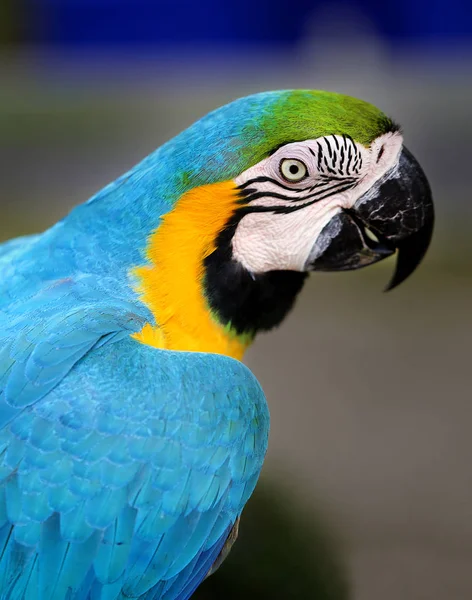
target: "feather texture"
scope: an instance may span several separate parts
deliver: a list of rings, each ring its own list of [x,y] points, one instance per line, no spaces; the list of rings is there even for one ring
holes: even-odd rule
[[[71,280],[49,282],[19,303],[2,307],[2,328],[0,364],[0,475],[0,515],[3,525],[0,535],[0,589],[9,591],[5,597],[32,600],[147,598],[187,599],[212,566],[256,481],[266,451],[268,416],[264,397],[252,374],[240,363],[227,357],[209,354],[161,351],[141,344],[129,337],[149,316],[125,299],[104,295],[103,282],[91,276],[79,276]]]

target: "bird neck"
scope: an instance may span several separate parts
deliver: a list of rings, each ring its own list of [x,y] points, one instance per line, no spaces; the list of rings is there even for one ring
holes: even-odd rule
[[[146,252],[148,263],[133,270],[138,282],[137,291],[154,316],[155,323],[148,323],[134,337],[141,342],[152,346],[173,350],[211,352],[228,355],[240,360],[253,338],[253,334],[234,331],[230,322],[222,323],[208,301],[205,286],[205,259],[215,251],[216,238],[237,208],[238,193],[233,182],[225,182],[197,187],[185,193],[178,201],[172,210],[162,216],[160,226],[150,235]]]
[[[251,274],[239,263],[232,258],[232,237],[245,208],[243,196],[232,181],[195,187],[182,195],[172,210],[162,216],[160,225],[150,236],[146,252],[148,263],[132,270],[138,282],[136,290],[153,314],[155,323],[148,323],[134,337],[142,343],[171,350],[210,352],[227,355],[240,360],[258,332],[271,329],[279,324],[290,310],[306,278],[306,274],[292,271],[275,271],[259,274]]]

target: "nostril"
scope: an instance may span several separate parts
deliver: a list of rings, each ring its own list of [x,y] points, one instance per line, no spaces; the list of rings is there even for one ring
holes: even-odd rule
[[[385,150],[385,146],[383,145],[382,145],[377,156],[377,160],[376,162],[378,163],[383,155]]]

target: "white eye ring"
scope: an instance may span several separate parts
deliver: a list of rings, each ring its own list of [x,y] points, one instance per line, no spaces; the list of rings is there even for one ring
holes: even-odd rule
[[[282,176],[286,181],[293,182],[298,182],[305,178],[309,174],[306,165],[301,161],[297,159],[292,159],[289,158],[281,160],[279,167]]]

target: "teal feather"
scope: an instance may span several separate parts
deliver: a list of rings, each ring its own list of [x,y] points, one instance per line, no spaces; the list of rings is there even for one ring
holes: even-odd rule
[[[88,499],[86,506],[86,515],[87,521],[94,528],[102,529],[111,525],[118,517],[122,510],[126,505],[127,493],[126,486],[114,489],[106,487],[93,497]]]
[[[219,540],[242,509],[228,503],[233,483],[245,478],[248,463],[253,465],[251,474],[257,478],[264,454],[267,432],[248,448],[251,452],[243,469],[240,461],[232,460],[233,452],[243,448],[246,432],[250,430],[255,411],[266,414],[260,390],[241,364],[221,356],[160,352],[137,344],[129,338],[116,343],[125,345],[117,354],[115,344],[107,344],[90,352],[54,390],[21,412],[0,434],[0,440],[11,459],[10,474],[3,485],[6,520],[14,524],[12,541],[21,551],[23,563],[39,586],[41,600],[85,599],[80,593],[107,600],[114,600],[124,593],[137,598],[149,593],[158,599],[159,588],[168,598],[176,597],[201,567],[200,555]],[[249,384],[248,391],[237,390],[241,401],[247,402],[248,428],[229,426],[217,404],[212,412],[218,419],[218,427],[208,421],[207,410],[202,423],[198,421],[200,414],[185,401],[180,409],[175,407],[175,390],[166,372],[166,363],[175,374],[176,359],[192,359],[198,368],[208,360],[218,362],[210,368],[220,382],[221,369],[228,368],[232,378],[245,378]],[[76,393],[87,388],[83,378],[94,369],[105,383],[110,381],[110,374],[120,372],[119,361],[129,364],[129,360],[140,360],[154,377],[157,393],[150,394],[147,400],[132,386],[120,386],[121,402],[114,395],[108,403]],[[30,590],[24,600],[38,600],[23,575],[12,585],[19,562],[1,561],[12,596],[22,589]],[[172,399],[173,407],[162,412],[172,415],[171,427],[164,427],[161,406],[156,400],[161,395]],[[104,432],[106,413],[112,416],[112,432]],[[192,389],[208,405],[205,395],[206,382],[200,391]],[[28,552],[37,557],[37,567],[32,568]],[[226,403],[229,391],[218,396]],[[160,367],[157,371],[152,361],[157,357]],[[191,418],[198,420],[189,426]]]
[[[162,579],[167,579],[168,572],[174,561],[176,544],[181,544],[183,539],[192,538],[196,530],[198,534],[197,525],[202,517],[201,513],[195,512],[185,518],[179,518],[169,530],[158,539],[154,546],[154,552],[146,554],[145,560],[133,549],[131,555],[131,564],[128,570],[123,589],[125,595],[133,597],[139,597],[155,585]],[[185,561],[187,555],[181,553],[183,548],[179,547],[179,556],[183,556],[182,560]],[[154,560],[159,554],[159,560]],[[192,554],[189,560],[193,558]]]
[[[44,418],[36,418],[31,429],[30,442],[32,446],[44,452],[51,452],[57,450],[59,447],[59,440],[58,440],[54,430],[54,424],[50,421]]]
[[[193,593],[198,585],[205,577],[221,551],[231,528],[228,528],[214,545],[207,549],[201,551],[182,573],[181,575],[169,580],[170,585],[165,585],[162,596],[162,600],[187,600]]]
[[[3,458],[2,464],[9,468],[9,472],[16,469],[19,465],[24,457],[26,450],[24,442],[22,440],[12,437],[5,454]]]
[[[18,577],[6,592],[4,596],[10,600],[23,600],[27,598],[33,598],[38,595],[39,578],[38,559],[37,554],[32,552],[25,563]]]
[[[0,486],[0,530],[5,525],[8,519],[7,509],[6,494],[5,486],[3,485],[4,486]]]
[[[39,592],[41,600],[61,600],[71,595],[80,588],[89,570],[103,533],[96,531],[81,543],[67,542],[63,538],[57,516],[53,516],[44,524],[39,548]]]
[[[22,514],[21,519],[23,520],[27,519],[41,523],[45,521],[52,513],[53,511],[48,501],[47,495],[44,491],[38,492],[28,492],[22,489]]]
[[[19,544],[15,539],[13,526],[5,525],[1,532],[0,545],[0,589],[2,592],[10,589],[14,586],[16,581],[24,568],[28,563],[32,553],[32,549],[26,546]]]
[[[152,509],[145,510],[143,509],[139,510],[136,522],[136,534],[138,538],[146,541],[150,541],[159,538],[175,524],[180,517],[177,512],[167,513],[160,508],[157,502]]]
[[[22,495],[18,485],[17,477],[14,475],[8,479],[5,485],[5,493],[7,508],[7,514],[9,523],[16,523],[20,522],[21,516]]]
[[[79,499],[85,500],[98,494],[102,489],[101,483],[97,480],[92,480],[88,478],[84,477],[79,477],[76,473],[68,478],[68,489]]]
[[[85,596],[88,600],[129,600],[122,594],[123,582],[123,576],[116,581],[112,583],[108,584],[101,584],[96,577],[91,588],[89,597]]]
[[[172,578],[181,572],[203,548],[219,514],[216,509],[203,513],[197,512],[200,516],[198,523],[191,537],[187,538],[187,542],[181,545],[178,557],[172,552],[174,559],[166,573],[166,579]]]
[[[76,505],[79,500],[77,496],[70,491],[67,483],[60,485],[54,485],[48,489],[48,500],[51,507],[54,512],[60,514],[68,514]]]
[[[39,520],[33,521],[31,520],[24,524],[17,524],[14,529],[14,536],[16,541],[23,546],[29,546],[35,548],[39,542],[41,533],[41,523]]]
[[[94,528],[87,523],[86,518],[86,501],[82,500],[79,504],[75,504],[73,509],[65,513],[61,514],[60,523],[60,535],[61,539],[73,543],[84,542],[89,539],[94,532]]]
[[[136,475],[140,465],[134,462],[129,464],[113,464],[112,460],[114,457],[110,452],[108,464],[104,465],[101,471],[101,475],[100,480],[103,485],[113,488],[121,488],[131,482]]]
[[[90,600],[90,596],[93,585],[96,580],[96,575],[93,566],[91,566],[82,581],[82,582],[75,595],[77,599],[78,598],[82,598]]]
[[[129,506],[125,506],[117,518],[106,530],[94,560],[94,571],[98,580],[103,584],[108,584],[116,582],[125,571],[135,528],[136,515],[137,511]]]
[[[50,462],[41,471],[40,476],[42,481],[46,484],[48,484],[48,490],[56,489],[53,486],[64,484],[72,478],[72,473],[74,464],[71,458],[58,451],[59,452],[50,455]]]

